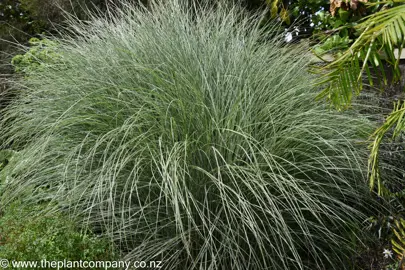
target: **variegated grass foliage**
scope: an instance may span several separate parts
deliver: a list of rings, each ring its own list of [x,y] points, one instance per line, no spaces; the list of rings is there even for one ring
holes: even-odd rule
[[[10,107],[0,126],[4,142],[18,152],[18,157],[10,166],[1,188],[3,204],[22,197],[29,203],[48,201],[59,211],[65,210],[106,235],[120,247],[124,258],[135,260],[162,260],[166,269],[312,269],[324,267],[342,269],[364,218],[363,209],[367,207],[367,150],[362,141],[372,129],[372,123],[353,112],[335,113],[313,100],[318,90],[313,87],[313,78],[306,71],[309,59],[304,48],[282,44],[282,39],[258,27],[257,14],[253,18],[237,8],[186,8],[173,0],[163,4],[152,3],[149,10],[128,5],[107,17],[93,17],[91,23],[69,20],[70,34],[56,40],[61,61],[45,64],[39,69],[28,71],[24,79],[14,82],[20,87],[19,97]]]

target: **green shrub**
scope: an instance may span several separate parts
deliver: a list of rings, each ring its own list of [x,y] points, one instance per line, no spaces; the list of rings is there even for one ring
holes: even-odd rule
[[[124,251],[126,259],[162,260],[166,269],[344,269],[362,230],[361,223],[372,206],[367,198],[367,150],[362,142],[375,125],[355,112],[337,113],[314,101],[318,89],[313,86],[313,77],[306,72],[310,57],[300,45],[282,46],[282,38],[268,41],[268,30],[260,29],[256,17],[249,17],[240,10],[222,7],[190,11],[173,0],[163,4],[151,4],[151,12],[128,5],[107,18],[93,18],[91,24],[71,21],[72,34],[58,40],[58,49],[64,58],[63,63],[46,65],[41,69],[29,72],[25,79],[15,82],[22,90],[0,125],[7,143],[20,153],[18,162],[9,169],[13,176],[1,189],[3,204],[24,196],[24,203],[36,203],[46,197],[80,216],[83,223],[100,227]]]
[[[27,73],[36,69],[39,69],[48,64],[55,64],[61,61],[61,56],[56,52],[57,48],[57,42],[47,39],[31,38],[29,41],[30,49],[22,55],[17,55],[12,58],[12,64],[15,70],[15,72],[20,73],[22,72]]]
[[[9,209],[8,207],[0,218],[0,257],[8,260],[25,261],[39,261],[42,259],[57,261],[69,260],[74,261],[84,260],[88,261],[113,260],[115,256],[108,241],[92,234],[80,231],[74,222],[61,214],[57,214],[51,213],[38,215],[44,211],[44,206],[39,205],[28,207],[18,203],[14,203]]]

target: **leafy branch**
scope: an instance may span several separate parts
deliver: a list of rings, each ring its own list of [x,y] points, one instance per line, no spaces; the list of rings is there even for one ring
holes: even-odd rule
[[[380,80],[386,85],[387,79],[384,68],[383,61],[388,62],[394,73],[394,82],[400,78],[399,59],[404,43],[405,25],[405,5],[400,5],[389,9],[381,11],[366,17],[354,28],[361,34],[343,54],[325,66],[316,69],[321,76],[318,82],[321,85],[326,85],[325,89],[318,95],[318,99],[327,98],[337,109],[342,109],[350,106],[353,95],[359,95],[363,88],[362,78],[364,73],[366,73],[370,85],[374,84],[371,69],[378,75]],[[397,47],[398,55],[393,52]],[[398,2],[405,3],[405,1],[396,1]]]
[[[363,76],[365,73],[369,83],[372,87],[376,78],[382,85],[387,85],[388,81],[385,71],[385,66],[393,70],[393,75],[392,82],[398,81],[401,75],[399,67],[400,56],[405,42],[405,0],[383,2],[377,4],[385,5],[400,4],[388,9],[383,9],[362,19],[359,24],[354,27],[360,35],[343,54],[325,65],[314,69],[317,73],[321,75],[317,83],[326,87],[318,96],[318,99],[326,99],[335,107],[340,110],[345,109],[351,105],[353,96],[358,96],[363,89]],[[372,141],[369,162],[369,166],[370,176],[369,181],[370,189],[374,189],[376,183],[379,196],[385,194],[389,191],[381,183],[378,158],[380,145],[384,137],[388,131],[394,128],[394,132],[393,139],[396,138],[405,127],[405,103],[398,102],[394,105],[394,109],[382,126],[377,129],[371,136]],[[368,5],[373,7],[376,3],[372,3]]]

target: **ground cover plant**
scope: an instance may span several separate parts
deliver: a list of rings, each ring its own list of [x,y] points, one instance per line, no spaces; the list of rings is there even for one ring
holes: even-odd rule
[[[74,261],[90,261],[113,260],[116,258],[110,243],[105,239],[98,237],[90,232],[82,231],[77,226],[74,221],[62,213],[53,214],[35,215],[47,208],[43,205],[28,206],[18,203],[14,203],[6,212],[1,213],[0,222],[0,255],[3,259],[23,261],[38,261],[42,259],[50,261],[61,261],[65,260]]]
[[[272,29],[261,29],[258,15],[248,15],[238,8],[218,7],[214,9],[203,7],[187,7],[173,0],[162,3],[150,3],[149,9],[126,5],[104,18],[93,17],[91,23],[71,19],[67,34],[55,41],[52,52],[58,59],[42,65],[43,57],[34,62],[42,68],[24,68],[24,76],[13,83],[19,97],[8,107],[0,123],[2,143],[17,153],[19,157],[7,164],[7,176],[3,177],[0,189],[2,206],[21,199],[27,205],[49,202],[49,211],[68,213],[109,239],[119,247],[125,259],[163,261],[164,269],[338,269],[349,266],[349,260],[362,238],[362,224],[372,208],[367,187],[367,149],[363,141],[374,127],[373,122],[355,112],[336,113],[314,100],[319,90],[313,86],[313,76],[306,72],[310,58],[304,47],[283,44]]]

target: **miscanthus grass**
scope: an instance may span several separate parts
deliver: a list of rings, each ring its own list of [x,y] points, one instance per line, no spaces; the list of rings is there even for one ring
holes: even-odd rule
[[[161,260],[165,269],[343,269],[356,244],[367,204],[366,166],[367,150],[362,143],[372,125],[367,119],[354,113],[334,113],[314,100],[317,90],[312,85],[312,77],[306,71],[310,57],[300,45],[286,45],[271,31],[260,28],[257,17],[250,17],[237,8],[186,8],[173,0],[163,4],[153,4],[147,9],[126,5],[105,17],[93,17],[89,23],[71,20],[65,38],[56,38],[58,61],[41,64],[40,68],[28,71],[14,86],[20,89],[18,98],[8,108],[0,124],[4,143],[18,152],[1,187],[3,205],[17,198],[30,203],[48,202],[57,211],[65,211],[81,218],[82,222],[107,236],[120,248],[126,260]]]

